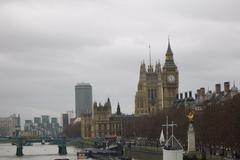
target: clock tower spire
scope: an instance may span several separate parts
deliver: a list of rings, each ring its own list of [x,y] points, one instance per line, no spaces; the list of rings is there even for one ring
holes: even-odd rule
[[[167,51],[165,55],[165,63],[163,67],[163,69],[166,68],[177,68],[175,62],[174,63],[173,53],[171,47],[170,40],[168,37],[168,46]]]
[[[172,106],[175,100],[176,96],[177,93],[178,95],[179,81],[179,76],[178,69],[174,61],[173,54],[169,38],[168,39],[168,47],[165,56],[165,63],[163,67],[163,77],[162,75],[163,81],[163,108],[167,108]]]

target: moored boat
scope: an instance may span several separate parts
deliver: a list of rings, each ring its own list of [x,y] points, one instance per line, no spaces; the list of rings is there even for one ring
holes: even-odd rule
[[[83,150],[78,152],[77,153],[77,160],[82,160],[90,158],[89,157],[89,155],[87,151]]]

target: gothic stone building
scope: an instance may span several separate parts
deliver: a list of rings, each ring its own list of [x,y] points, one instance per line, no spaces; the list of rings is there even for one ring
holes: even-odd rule
[[[112,108],[111,103],[109,97],[107,101],[103,106],[101,103],[97,104],[96,101],[93,106],[93,113],[91,114],[82,114],[81,117],[81,136],[84,138],[106,137],[109,136],[123,136],[127,137],[128,136],[132,136],[133,131],[128,128],[133,128],[135,116],[133,115],[126,115],[121,112],[119,102],[118,104],[116,113],[112,114]]]
[[[162,68],[160,62],[158,62],[155,66],[155,70],[150,59],[150,63],[146,70],[146,66],[144,62],[141,63],[140,69],[140,73],[138,85],[138,89],[136,93],[135,100],[135,113],[136,115],[145,114],[150,114],[155,113],[165,108],[171,107],[176,99],[176,95],[178,94],[179,82],[179,74],[178,69],[174,61],[173,54],[172,50],[171,49],[170,42],[168,42],[168,46],[167,51],[165,57],[165,63],[163,67]]]
[[[94,133],[94,137],[103,137],[107,135],[110,135],[110,122],[109,120],[112,114],[111,107],[110,99],[108,97],[107,103],[106,101],[104,105],[99,104],[98,106],[96,102],[95,101],[93,108],[93,117]]]

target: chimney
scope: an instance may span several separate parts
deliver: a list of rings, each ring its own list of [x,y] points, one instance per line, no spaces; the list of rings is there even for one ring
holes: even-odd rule
[[[229,93],[230,91],[230,82],[224,82],[224,91],[225,93]]]
[[[205,97],[205,88],[200,88],[200,93],[202,97]]]
[[[188,93],[186,91],[185,93],[185,99],[189,98],[188,97]]]
[[[180,99],[179,98],[179,94],[177,92],[176,96],[176,100]]]
[[[195,99],[199,98],[198,97],[197,93],[196,95],[195,93]]]
[[[192,91],[189,91],[189,98],[192,98]]]
[[[216,84],[215,86],[215,90],[216,94],[220,94],[221,92],[221,84]]]
[[[180,93],[180,99],[183,99],[183,93]]]
[[[199,89],[197,89],[197,97],[200,97],[201,93],[201,90]]]

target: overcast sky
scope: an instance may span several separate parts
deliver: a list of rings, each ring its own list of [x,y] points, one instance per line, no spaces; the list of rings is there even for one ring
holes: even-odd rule
[[[90,82],[93,87],[93,100],[103,102],[110,97],[115,112],[118,100],[124,113],[134,113],[134,99],[137,87],[141,60],[148,61],[148,44],[151,44],[153,62],[159,59],[164,64],[168,35],[170,35],[175,61],[179,69],[180,79],[180,91],[196,90],[201,87],[213,89],[216,83],[231,82],[236,81],[236,85],[240,88],[240,44],[240,0],[201,0],[197,1],[185,0],[99,0],[0,0],[0,110],[0,116],[7,116],[13,113],[20,113],[23,119],[46,114],[57,116],[64,112],[75,108],[74,91],[74,85],[79,82]]]

